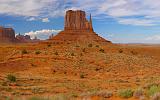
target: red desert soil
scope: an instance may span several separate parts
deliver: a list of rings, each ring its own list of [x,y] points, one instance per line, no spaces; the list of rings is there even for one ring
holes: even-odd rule
[[[67,94],[77,96],[81,95],[90,91],[96,91],[103,90],[112,91],[114,96],[107,100],[125,100],[121,98],[115,97],[117,91],[121,89],[128,88],[135,89],[153,83],[160,83],[160,46],[158,45],[129,45],[113,44],[109,43],[104,45],[105,44],[89,43],[78,43],[59,44],[30,44],[8,45],[0,45],[0,90],[1,96],[36,96],[52,96],[58,94]],[[17,78],[16,85],[11,85],[6,82],[6,76],[9,74],[15,75]],[[100,97],[94,97],[93,100],[99,100]],[[27,53],[22,54],[23,49],[27,51]],[[135,98],[127,99],[128,100],[136,100]]]

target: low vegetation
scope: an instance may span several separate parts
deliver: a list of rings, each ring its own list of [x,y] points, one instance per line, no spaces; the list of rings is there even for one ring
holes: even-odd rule
[[[73,53],[71,53],[71,56],[75,56],[75,54]]]
[[[133,91],[130,89],[124,89],[119,91],[118,92],[118,96],[122,97],[123,98],[129,98],[133,96]]]
[[[85,78],[85,77],[84,73],[81,73],[80,76],[80,78]]]
[[[8,75],[7,76],[7,80],[11,82],[16,82],[16,77],[14,75],[10,74]]]
[[[24,48],[21,52],[21,54],[28,54],[27,50],[25,49]]]
[[[132,56],[133,55],[137,55],[138,53],[135,51],[131,51]]]
[[[104,49],[100,49],[99,51],[103,53],[104,53]]]
[[[51,44],[46,45],[49,47],[51,47]]]
[[[88,44],[88,47],[92,47],[93,45],[92,44]]]
[[[152,85],[152,87],[151,85],[147,91],[147,95],[149,96],[151,96],[155,95],[155,94],[160,92],[160,85]]]
[[[36,51],[35,54],[37,55],[41,53],[40,51]]]
[[[97,48],[99,48],[99,45],[96,45]]]
[[[58,55],[58,52],[53,53],[56,55]]]
[[[121,49],[120,48],[119,53],[123,53],[123,50]]]

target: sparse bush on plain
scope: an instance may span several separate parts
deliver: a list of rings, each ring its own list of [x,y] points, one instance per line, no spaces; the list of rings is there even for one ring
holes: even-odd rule
[[[155,95],[155,94],[160,92],[160,85],[152,85],[152,87],[151,85],[147,91],[147,95],[149,96],[151,96]]]
[[[7,80],[11,82],[16,82],[16,77],[14,75],[10,74],[8,75],[7,76]]]
[[[80,78],[85,78],[85,77],[84,73],[81,73],[80,76]]]
[[[84,48],[81,50],[84,52],[86,52],[86,49]]]
[[[118,92],[118,96],[122,97],[123,98],[129,98],[133,96],[133,91],[130,89],[123,89],[125,90],[121,90]]]
[[[119,53],[123,53],[123,50],[121,49],[120,48]]]
[[[104,53],[104,49],[100,49],[99,51],[103,53]]]
[[[73,53],[71,53],[71,56],[75,56],[75,54]]]
[[[27,50],[24,49],[20,52],[23,54],[28,54]]]
[[[56,55],[59,55],[58,52],[53,53]]]
[[[81,46],[77,45],[76,45],[77,48]]]
[[[99,45],[96,45],[97,48],[99,48]]]
[[[97,95],[105,98],[109,98],[113,96],[113,93],[109,91],[105,90],[103,91],[101,91],[97,92]]]
[[[113,96],[113,93],[111,91],[105,90],[99,90],[95,89],[97,90],[92,90],[85,93],[82,93],[81,96],[84,97],[89,97],[96,96],[105,98],[109,98]]]
[[[36,51],[35,54],[37,55],[41,53],[40,51]]]
[[[46,45],[49,47],[51,47],[51,44]]]
[[[131,51],[131,54],[135,55],[139,54],[135,51]]]
[[[92,44],[88,44],[88,47],[92,47],[93,45]]]

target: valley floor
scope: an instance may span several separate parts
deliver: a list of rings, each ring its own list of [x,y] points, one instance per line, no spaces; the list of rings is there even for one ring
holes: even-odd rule
[[[151,86],[156,85],[160,93],[160,45],[131,45],[113,44],[81,43],[59,44],[53,44],[27,44],[5,45],[0,46],[0,98],[4,99],[11,97],[29,98],[33,96],[43,97],[50,98],[49,100],[58,100],[56,98],[65,98],[61,100],[68,100],[67,98],[79,99],[86,98],[91,98],[94,100],[99,100],[103,99],[112,100],[124,100],[125,96],[121,96],[120,91],[126,89],[134,91],[137,91],[139,88],[143,90],[143,94],[135,98],[134,92],[132,97],[126,100],[140,100],[137,98],[144,98],[148,99],[154,95],[150,94],[150,90]],[[14,76],[17,80],[11,80]],[[8,78],[10,75],[12,78]]]

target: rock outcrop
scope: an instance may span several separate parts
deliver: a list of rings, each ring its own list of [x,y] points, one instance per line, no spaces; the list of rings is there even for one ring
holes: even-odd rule
[[[93,32],[92,22],[91,15],[90,16],[90,20],[89,22],[86,18],[86,16],[85,12],[80,10],[76,11],[74,11],[70,10],[66,12],[65,21],[65,28],[64,29],[65,31],[70,30],[81,30],[91,32]]]
[[[16,37],[16,39],[20,42],[30,42],[31,40],[30,36],[28,35],[22,35],[18,34]]]
[[[33,38],[35,39],[30,39],[32,38],[28,35],[24,35],[18,34],[17,36],[16,34],[16,38],[19,44],[20,43],[25,43],[38,42],[41,40],[36,38],[38,37]]]
[[[65,21],[64,30],[59,33],[55,36],[54,36],[49,40],[60,41],[87,41],[104,42],[111,42],[109,41],[108,41],[97,35],[94,31],[92,25],[92,18],[90,14],[90,18],[89,22],[86,18],[86,15],[84,11],[79,10],[75,11],[71,10],[68,10],[66,13],[65,17]]]
[[[15,32],[12,28],[8,28],[0,27],[0,43],[5,43],[16,42],[15,33]]]

